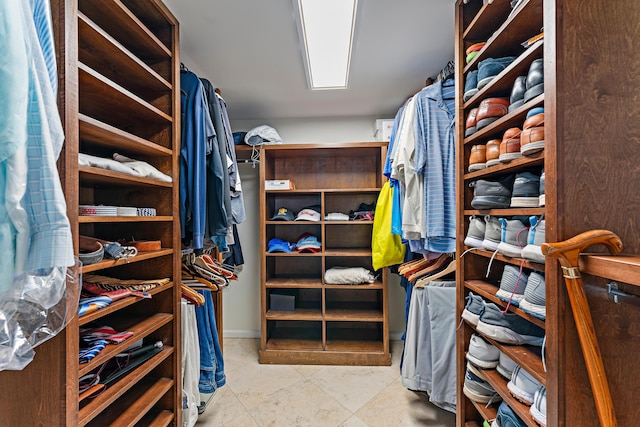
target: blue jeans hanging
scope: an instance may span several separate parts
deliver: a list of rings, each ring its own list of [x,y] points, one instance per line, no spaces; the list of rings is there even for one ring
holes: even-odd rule
[[[224,362],[221,350],[216,326],[215,315],[212,296],[210,291],[197,291],[203,295],[205,299],[205,303],[201,306],[195,308],[200,350],[200,370],[199,391],[202,393],[213,393],[227,382],[224,372]]]

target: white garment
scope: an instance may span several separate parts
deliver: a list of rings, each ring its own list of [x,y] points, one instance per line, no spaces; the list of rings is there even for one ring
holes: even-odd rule
[[[172,178],[169,176],[161,172],[157,169],[148,163],[143,161],[138,161],[119,154],[114,152],[113,159],[125,165],[138,173],[140,177],[145,177],[158,180],[164,182],[172,182]]]
[[[199,389],[198,389],[200,361],[199,358],[200,351],[197,330],[197,324],[195,312],[195,306],[188,304],[186,300],[182,299],[181,304],[182,334],[182,380],[183,386],[182,390],[183,414],[183,427],[190,427],[194,426],[198,418],[198,406],[200,402]]]
[[[141,176],[140,173],[117,161],[111,159],[98,157],[82,153],[78,153],[78,162],[80,166],[88,166],[122,173],[139,177]]]
[[[325,270],[325,284],[335,284],[356,285],[366,283],[374,283],[375,277],[373,273],[365,268],[361,267],[333,267]]]
[[[405,195],[402,210],[402,226],[403,238],[410,240],[419,240],[421,237],[422,225],[424,214],[424,197],[423,182],[422,178],[415,173],[414,164],[415,142],[415,122],[416,106],[415,97],[410,99],[405,108],[396,141],[398,147],[396,155],[394,159],[392,173],[391,177],[396,179],[404,185],[405,189]]]

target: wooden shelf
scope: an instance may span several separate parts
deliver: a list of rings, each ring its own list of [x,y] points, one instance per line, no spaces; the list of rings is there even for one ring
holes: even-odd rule
[[[369,284],[369,283],[360,284],[356,285],[346,285],[326,284],[323,286],[327,289],[338,289],[347,291],[352,290],[373,289],[371,290],[380,289],[384,289],[384,284],[378,280],[373,283]]]
[[[467,421],[464,425],[464,427],[482,427],[480,423],[473,421]]]
[[[118,186],[126,185],[133,186],[171,188],[174,184],[170,182],[165,182],[153,179],[138,177],[95,167],[85,166],[80,166],[78,167],[81,184],[103,185]]]
[[[330,257],[371,257],[371,249],[360,248],[362,249],[325,249],[325,256]]]
[[[266,258],[267,257],[289,257],[293,258],[298,257],[322,257],[323,253],[322,252],[314,253],[303,252],[303,253],[298,252],[295,250],[291,251],[293,252],[287,253],[278,252],[274,253],[265,253]]]
[[[463,283],[465,283],[465,287],[500,306],[506,309],[507,303],[496,296],[496,293],[499,288],[497,285],[493,285],[487,282],[480,280],[468,280]],[[518,307],[511,304],[509,307],[509,311],[517,314],[521,317],[541,328],[545,329],[545,321],[538,318],[527,313]]]
[[[484,419],[489,421],[494,420],[497,416],[497,412],[499,403],[495,403],[487,407],[486,404],[473,401],[470,398],[469,400]],[[479,425],[481,424],[474,422],[470,422],[474,424]],[[465,426],[466,427],[466,423]]]
[[[312,321],[320,321],[323,319],[322,312],[321,308],[297,308],[292,311],[284,311],[268,310],[266,313],[266,320],[289,320]]]
[[[282,190],[265,190],[265,193],[272,194],[294,194],[298,195],[303,194],[320,194],[324,193],[331,194],[357,194],[374,193],[378,193],[382,188],[366,188],[358,189],[350,188],[318,189],[306,188],[304,189]],[[295,179],[294,182],[295,185]]]
[[[493,2],[483,4],[479,11],[467,27],[462,36],[465,41],[484,41],[499,27],[503,24],[511,11],[510,0],[493,0]]]
[[[348,226],[355,225],[373,225],[373,220],[363,220],[341,221],[332,221],[326,220],[322,222],[328,226],[335,225],[350,225]]]
[[[175,418],[173,413],[166,410],[164,410],[157,414],[149,414],[141,420],[139,424],[150,427],[167,427],[171,425]]]
[[[131,296],[113,302],[109,305],[92,313],[87,314],[79,317],[78,325],[82,326],[115,312],[116,312],[126,307],[147,299],[141,297]],[[146,292],[152,296],[173,288],[173,282],[155,288]]]
[[[137,121],[146,121],[156,123],[171,123],[174,118],[148,102],[102,75],[79,61],[78,66],[80,90],[80,112],[99,119],[103,117],[115,117],[131,121],[134,116]]]
[[[539,207],[535,208],[518,208],[496,209],[481,210],[467,209],[464,210],[464,216],[477,215],[490,215],[498,217],[524,215],[528,216],[535,215],[539,216],[545,213],[545,207]]]
[[[540,40],[528,48],[488,84],[480,90],[470,99],[464,105],[465,110],[478,105],[483,99],[491,97],[509,97],[516,77],[523,75],[527,75],[530,65],[535,59],[542,58],[543,52],[543,40]]]
[[[529,427],[538,427],[538,424],[533,419],[529,411],[529,407],[515,399],[508,390],[507,383],[499,374],[496,370],[485,370],[483,373],[486,380],[502,397],[504,402],[513,410],[515,414],[521,418]]]
[[[133,51],[135,55],[147,61],[155,62],[168,59],[172,57],[172,51],[159,40],[143,23],[140,19],[136,16],[119,0],[79,0],[78,9],[100,25],[104,30],[110,34],[117,35],[120,42],[125,43],[128,48]]]
[[[267,280],[264,285],[268,288],[290,288],[294,289],[315,288],[323,288],[322,280],[319,278],[273,278]]]
[[[172,153],[171,149],[159,145],[120,129],[83,114],[79,114],[79,123],[80,139],[84,142],[89,142],[95,145],[111,149],[115,151],[120,150],[137,154],[152,156],[165,156],[170,157]]]
[[[174,385],[174,381],[167,378],[160,378],[150,385],[140,398],[137,399],[134,404],[130,405],[121,415],[116,418],[112,425],[117,426],[121,426],[134,427],[143,417]]]
[[[152,251],[138,252],[137,256],[118,260],[112,259],[106,259],[97,263],[83,266],[82,271],[83,274],[90,272],[102,270],[126,264],[130,264],[173,254],[173,249],[166,248],[156,251]]]
[[[108,344],[101,352],[88,362],[80,365],[79,376],[82,376],[97,368],[103,363],[112,358],[117,354],[122,352],[129,347],[136,341],[143,339],[152,333],[173,320],[173,315],[165,313],[156,313],[151,316],[144,318],[138,323],[127,328],[127,331],[134,333],[132,337],[118,344]]]
[[[78,223],[122,223],[141,222],[139,223],[148,222],[169,222],[173,221],[173,217],[167,216],[92,216],[78,216]]]
[[[502,137],[501,133],[512,127],[516,127],[521,128],[525,120],[527,112],[531,109],[538,106],[543,105],[544,101],[544,92],[520,107],[464,139],[464,144],[474,144],[483,143],[492,136],[498,135]]]
[[[640,255],[628,255],[624,254],[615,256],[598,254],[583,254],[580,258],[580,271],[584,273],[638,286],[640,286]]]
[[[113,403],[126,392],[137,385],[141,380],[170,356],[174,353],[173,347],[165,346],[160,352],[142,364],[123,378],[127,381],[120,380],[106,389],[106,390],[80,409],[78,413],[78,422],[79,426],[83,426],[87,424]],[[167,378],[166,380],[173,384],[173,381]]]
[[[486,179],[498,175],[502,175],[508,173],[513,173],[531,167],[542,167],[544,164],[544,150],[531,156],[524,157],[507,163],[502,163],[499,165],[493,166],[477,171],[464,174],[464,180]]]
[[[93,69],[98,70],[109,79],[139,94],[144,98],[155,98],[160,93],[171,94],[172,85],[148,65],[142,61],[80,11],[78,18],[79,60]]]
[[[541,32],[543,16],[542,0],[524,0],[512,16],[507,19],[493,34],[486,42],[485,46],[471,62],[465,66],[464,73],[466,73],[471,69],[476,67],[479,62],[487,58],[492,57],[497,58],[512,55],[519,55],[523,49],[521,43]]]
[[[374,322],[382,322],[384,319],[383,312],[379,309],[357,309],[358,304],[356,303],[349,304],[354,308],[326,308],[324,318],[328,321],[351,321]]]
[[[495,254],[495,257],[493,252],[481,249],[474,248],[471,252],[464,256],[468,256],[472,254],[482,256],[488,258],[493,258],[497,260],[517,266],[523,265],[523,267],[532,270],[544,272],[545,270],[545,265],[529,261],[522,258],[513,258],[505,256],[499,253]],[[468,247],[464,247],[467,249],[472,249]]]

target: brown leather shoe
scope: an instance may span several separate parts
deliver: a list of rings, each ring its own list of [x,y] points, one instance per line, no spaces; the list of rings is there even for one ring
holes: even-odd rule
[[[486,167],[496,166],[500,164],[499,158],[501,141],[500,139],[493,139],[488,141],[486,145]]]
[[[521,130],[518,128],[510,128],[504,133],[502,142],[500,146],[500,154],[499,158],[500,162],[507,163],[511,161],[522,157],[522,154],[520,152],[520,140]]]
[[[483,145],[473,145],[470,153],[468,170],[471,172],[477,171],[486,168],[486,159],[485,155],[486,151],[486,147]]]
[[[521,147],[520,151],[522,155],[526,156],[534,154],[543,150],[544,148],[544,113],[540,113],[526,119],[523,126],[523,130],[521,136]]]
[[[477,120],[476,120],[478,109],[479,108],[474,108],[472,109],[471,109],[468,115],[466,120],[465,131],[465,137],[469,137],[470,136],[477,131],[477,125],[476,127]]]
[[[508,112],[509,102],[509,98],[487,98],[480,102],[477,114],[477,131],[489,125],[501,117],[505,116]]]

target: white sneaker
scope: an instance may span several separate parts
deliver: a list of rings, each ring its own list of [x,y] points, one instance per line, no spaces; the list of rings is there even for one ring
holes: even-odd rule
[[[518,400],[530,406],[534,403],[534,395],[541,384],[526,371],[517,365],[513,372],[511,381],[508,382],[507,386],[512,395]]]
[[[467,360],[477,367],[484,369],[489,369],[494,368],[498,365],[500,352],[496,347],[479,336],[475,334],[473,334],[470,339],[469,346],[466,356]]]

